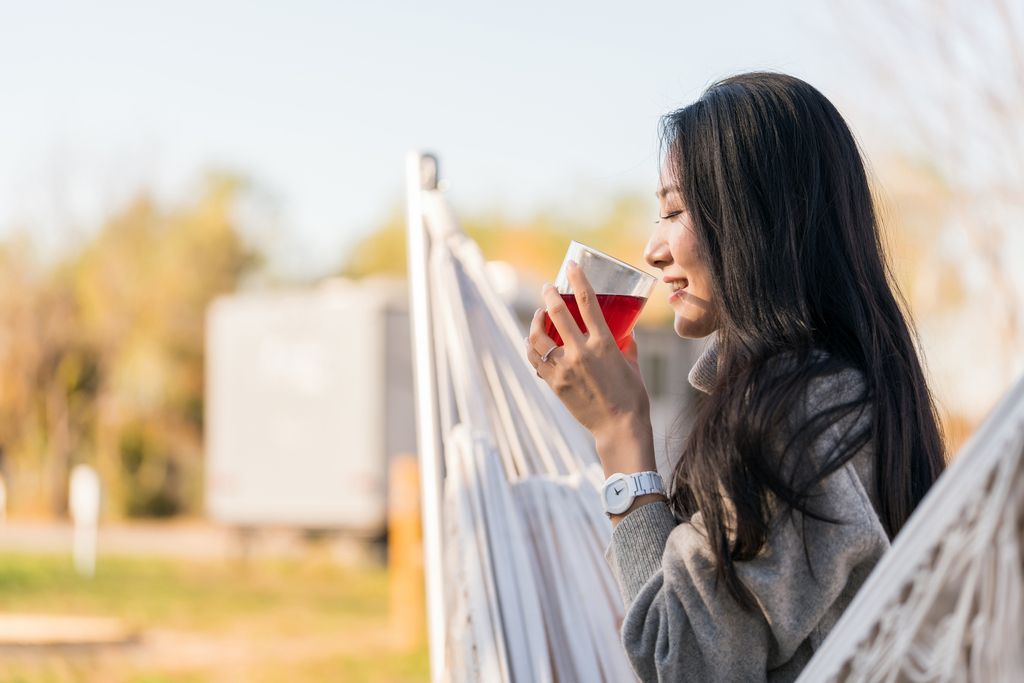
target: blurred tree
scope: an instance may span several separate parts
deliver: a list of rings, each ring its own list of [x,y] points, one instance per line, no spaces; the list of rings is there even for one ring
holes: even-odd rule
[[[232,177],[211,177],[198,201],[166,212],[143,196],[109,221],[78,253],[48,269],[38,263],[25,239],[12,241],[0,250],[0,438],[9,472],[12,508],[29,513],[65,513],[68,466],[81,461],[97,465],[116,514],[147,516],[197,510],[201,502],[204,328],[206,306],[214,296],[233,290],[242,276],[260,264],[259,256],[242,243],[234,226],[233,207],[241,187]]]
[[[505,261],[514,267],[523,281],[540,283],[553,280],[557,273],[570,241],[574,239],[634,265],[650,270],[643,262],[643,251],[653,229],[657,206],[653,198],[635,194],[625,194],[611,200],[608,210],[592,221],[583,221],[565,216],[555,211],[543,211],[524,221],[511,220],[499,213],[469,215],[462,220],[462,227],[479,245],[486,259]],[[404,213],[396,210],[383,225],[354,246],[340,274],[345,277],[358,278],[374,274],[406,275],[406,231]],[[647,324],[660,324],[672,318],[667,306],[646,306],[643,319]]]
[[[884,184],[890,190],[900,238],[910,245],[901,264],[907,268],[903,275],[915,313],[933,332],[926,341],[946,376],[945,398],[952,422],[976,425],[1024,368],[1024,231],[1024,4],[1007,0],[874,0],[868,3],[836,0],[831,11],[847,44],[851,84],[860,84],[861,90],[848,102],[896,160],[878,168]]]
[[[401,210],[394,210],[384,223],[358,242],[351,250],[339,274],[343,277],[357,279],[372,275],[405,275],[407,263],[405,216]]]
[[[563,216],[553,211],[542,212],[524,221],[511,220],[499,213],[489,213],[466,216],[461,226],[480,246],[486,259],[506,261],[524,273],[550,277],[559,267],[570,240],[576,239],[628,261],[638,263],[652,227],[656,209],[654,203],[636,195],[625,195],[612,201],[609,210],[594,223],[586,223]],[[355,245],[340,273],[344,277],[358,278],[373,274],[405,275],[406,269],[406,230],[404,213],[396,210],[382,225]]]

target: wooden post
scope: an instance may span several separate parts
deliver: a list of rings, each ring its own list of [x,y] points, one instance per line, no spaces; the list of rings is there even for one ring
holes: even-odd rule
[[[408,651],[419,647],[423,640],[426,621],[423,552],[418,463],[415,454],[401,454],[392,458],[389,469],[388,512],[388,559],[390,592],[390,625],[393,645],[397,650]]]

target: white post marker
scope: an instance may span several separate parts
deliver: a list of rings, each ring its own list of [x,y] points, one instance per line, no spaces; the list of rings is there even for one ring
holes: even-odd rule
[[[0,475],[0,524],[6,524],[6,519],[7,490],[5,481],[2,475]]]
[[[71,471],[69,489],[69,507],[74,524],[73,541],[73,554],[74,566],[80,575],[91,578],[95,572],[97,533],[97,526],[100,504],[100,479],[95,469],[88,465],[76,465]]]

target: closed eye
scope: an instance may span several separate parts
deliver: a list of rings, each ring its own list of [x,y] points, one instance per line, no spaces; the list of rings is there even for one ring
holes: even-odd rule
[[[676,212],[671,212],[664,216],[659,216],[659,220],[655,221],[655,223],[659,223],[662,220],[669,220],[678,216],[683,212],[681,211],[674,211]]]

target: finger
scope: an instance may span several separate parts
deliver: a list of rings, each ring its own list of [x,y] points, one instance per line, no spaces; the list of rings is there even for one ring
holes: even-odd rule
[[[539,372],[546,367],[551,367],[546,363],[541,361],[541,355],[530,346],[527,354],[528,360],[535,370],[537,376],[543,378]]]
[[[551,382],[545,377],[541,375],[541,371],[551,369],[552,364],[541,359],[541,353],[533,345],[529,343],[529,337],[523,337],[522,341],[526,344],[526,358],[529,362],[530,366],[534,367],[534,372],[550,386]]]
[[[595,292],[586,277],[582,269],[571,259],[567,265],[566,275],[573,290],[583,321],[592,337],[608,339],[613,337],[602,312]]]
[[[536,369],[538,365],[540,356],[534,349],[530,341],[529,335],[528,337],[524,337],[524,343],[528,362]]]
[[[582,344],[584,340],[583,334],[557,289],[552,284],[545,284],[542,294],[547,308],[547,313],[559,334],[564,344],[569,343],[576,345]]]
[[[544,320],[545,314],[543,309],[537,308],[530,325],[530,333],[528,337],[530,347],[538,353],[538,357],[543,354],[548,352],[552,347],[556,345],[553,339],[545,333],[544,324]]]
[[[557,348],[555,343],[544,331],[542,322],[544,318],[543,310],[538,308],[531,323],[530,336],[524,339],[527,349],[527,358],[537,372],[538,377],[544,378],[541,374],[541,370],[552,367],[552,363],[544,362],[542,353],[553,353]],[[550,354],[547,360],[551,360]]]

